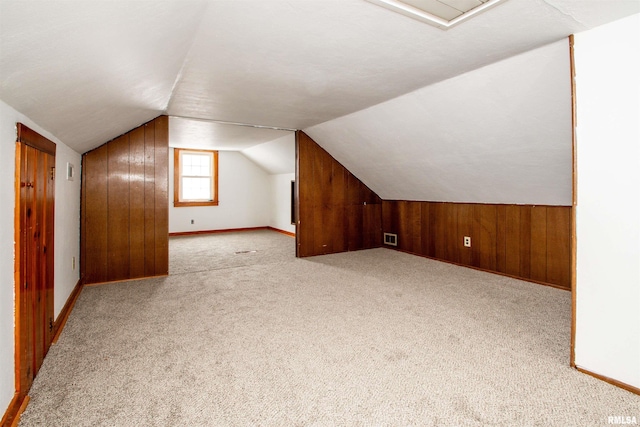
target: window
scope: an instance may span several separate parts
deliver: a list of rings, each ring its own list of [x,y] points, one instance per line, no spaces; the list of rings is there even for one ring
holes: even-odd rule
[[[218,151],[202,150],[182,149],[174,148],[174,207],[195,206],[214,206],[218,205]]]

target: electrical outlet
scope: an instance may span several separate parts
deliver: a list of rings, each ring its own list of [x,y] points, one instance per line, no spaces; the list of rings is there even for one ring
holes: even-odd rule
[[[464,246],[470,248],[471,246],[471,237],[469,236],[464,236],[463,241]]]
[[[192,218],[190,222],[192,224],[194,224],[194,220]]]

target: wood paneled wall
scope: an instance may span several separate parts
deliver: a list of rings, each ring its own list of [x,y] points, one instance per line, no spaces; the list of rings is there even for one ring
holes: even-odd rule
[[[571,289],[571,207],[557,206],[507,205],[400,201],[383,201],[383,231],[398,234],[398,249],[408,252],[534,281],[548,284],[567,289]],[[463,246],[463,236],[471,236],[471,249]]]
[[[168,274],[168,117],[161,116],[83,155],[82,166],[81,241],[81,272],[84,283],[96,283]]]
[[[297,145],[297,170],[296,237],[297,242],[296,256],[301,257],[379,247],[382,243],[382,200],[302,131],[298,131],[296,135]]]

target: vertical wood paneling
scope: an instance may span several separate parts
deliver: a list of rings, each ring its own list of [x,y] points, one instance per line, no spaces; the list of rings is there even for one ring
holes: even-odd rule
[[[420,205],[421,216],[420,223],[421,228],[420,232],[421,236],[421,251],[418,253],[428,256],[433,256],[433,248],[432,241],[433,241],[430,230],[430,203],[426,202],[417,202],[421,204]]]
[[[569,289],[571,268],[571,208],[521,205],[501,205],[430,202],[384,201],[382,210],[384,231],[398,234],[398,249],[409,252],[522,278],[551,284]],[[464,248],[462,236],[471,236],[473,248]]]
[[[348,210],[349,205],[345,203],[348,181],[346,177],[346,169],[340,164],[335,161],[331,163],[332,176],[331,185],[332,190],[331,195],[331,206],[332,214],[331,225],[333,229],[338,231],[332,240],[331,253],[346,251],[348,247],[348,233],[346,232],[347,216],[345,214]]]
[[[520,272],[519,277],[527,278],[531,278],[531,210],[532,206],[523,206],[520,212],[520,230],[519,234],[520,240],[519,246],[520,250],[519,254],[520,256],[519,270]]]
[[[482,226],[481,222],[482,212],[482,205],[471,205],[472,211],[472,229],[471,242],[472,246],[471,248],[472,256],[470,265],[480,268],[482,260],[481,252],[481,242]]]
[[[432,232],[433,248],[434,257],[441,259],[446,259],[446,252],[444,243],[447,237],[446,234],[445,221],[446,215],[445,204],[441,203],[432,203],[430,207],[430,228]]]
[[[400,249],[413,253],[419,253],[420,247],[420,207],[419,203],[406,201],[401,201],[397,203],[398,219],[397,224],[398,244]]]
[[[85,198],[85,208],[82,220],[85,224],[85,233],[82,237],[85,249],[85,256],[81,261],[85,274],[84,279],[85,283],[95,283],[107,280],[107,254],[108,250],[107,233],[108,218],[107,213],[107,192],[108,186],[107,145],[103,145],[83,157],[83,183],[86,189]]]
[[[421,235],[422,237],[421,228],[421,203],[417,202],[411,202],[407,208],[409,218],[408,218],[410,225],[409,229],[410,231],[410,235],[408,241],[410,245],[409,251],[413,253],[420,253],[421,249]]]
[[[298,189],[298,196],[296,206],[298,213],[298,221],[296,225],[296,256],[300,257],[307,256],[313,252],[314,243],[313,238],[313,187],[313,156],[311,152],[310,143],[309,139],[303,133],[296,133],[296,178]]]
[[[81,267],[84,283],[92,283],[168,274],[168,118],[163,116],[83,155],[81,218]]]
[[[168,169],[169,159],[169,150],[168,146],[169,136],[169,124],[167,116],[161,116],[154,120],[155,127],[154,132],[155,136],[154,157],[155,188],[154,192],[155,200],[155,242],[154,246],[155,254],[155,275],[168,275],[169,254],[168,239],[168,187],[169,173]]]
[[[108,250],[107,281],[118,280],[130,277],[130,211],[129,138],[128,134],[118,138],[107,145],[108,176],[107,181],[108,188],[107,225],[107,244]]]
[[[521,207],[510,205],[506,206],[505,231],[505,253],[506,251],[505,270],[506,274],[523,277],[521,274],[520,265],[520,215]]]
[[[384,231],[390,233],[397,233],[397,229],[394,225],[397,220],[397,214],[393,211],[397,207],[397,203],[388,201],[382,201],[382,215],[383,221],[382,226]]]
[[[145,183],[144,179],[145,175],[145,137],[144,127],[140,127],[130,132],[129,136],[130,140],[130,163],[129,168],[130,176],[135,178],[130,180],[129,194],[130,196],[130,224],[132,224],[130,231],[130,278],[145,277],[145,230],[144,226],[138,226],[145,224]]]
[[[445,259],[449,261],[459,263],[460,261],[460,252],[458,234],[459,236],[458,227],[458,209],[460,205],[456,204],[450,204],[446,203],[442,207],[444,210],[444,219],[445,235],[447,236],[442,243],[445,253]]]
[[[156,275],[155,264],[155,124],[144,124],[144,225],[144,276],[150,276]]]
[[[324,165],[324,157],[316,145],[312,145],[313,167],[313,178],[312,182],[313,196],[312,207],[313,205],[313,222],[314,226],[313,230],[314,240],[313,254],[326,254],[326,239],[331,237],[325,234],[325,230],[329,230],[325,226],[326,217],[329,213],[326,208],[323,202],[327,193],[331,191],[329,187],[329,182],[325,174]],[[322,192],[317,190],[322,188]]]
[[[467,204],[461,204],[458,208],[458,233],[456,236],[455,242],[459,249],[459,262],[464,265],[472,265],[473,259],[472,253],[473,244],[471,248],[464,247],[463,240],[464,236],[473,236],[473,205]]]
[[[380,246],[382,235],[382,201],[369,189],[303,132],[297,132],[297,172],[298,190],[297,209],[299,215],[296,233],[297,247],[297,256],[304,257]]]
[[[530,279],[546,282],[547,244],[547,226],[546,217],[547,207],[534,206],[531,210],[531,268]]]
[[[566,262],[567,259],[571,259],[571,210],[561,207],[548,207],[547,210],[547,281],[561,285],[568,288],[571,288],[571,264]]]
[[[476,205],[481,207],[479,220],[480,224],[479,247],[480,245],[480,268],[492,271],[496,271],[496,222],[497,214],[495,205]]]
[[[496,245],[496,271],[503,273],[506,273],[506,205],[498,205],[496,208],[496,235],[495,239]]]

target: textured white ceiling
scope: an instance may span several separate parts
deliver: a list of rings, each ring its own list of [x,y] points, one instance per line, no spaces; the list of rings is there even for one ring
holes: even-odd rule
[[[52,0],[40,1],[0,0],[0,98],[79,152],[87,151],[161,114],[297,129],[306,129],[563,38],[570,34],[640,11],[638,0],[510,0],[446,32],[361,0],[194,0],[96,1]],[[395,144],[411,144],[411,136],[396,128]]]
[[[446,32],[387,10],[363,0],[241,0],[55,1],[0,0],[0,98],[82,153],[162,113],[244,123],[301,129],[348,114],[397,96],[637,11],[640,7],[638,1],[512,0]]]
[[[570,205],[572,198],[572,145],[570,67],[568,39],[552,44],[449,79],[364,110],[307,129],[307,133],[342,162],[347,168],[384,199],[559,205]]]
[[[242,150],[244,155],[258,164],[270,174],[282,174],[295,172],[295,133],[290,134],[274,140]]]

